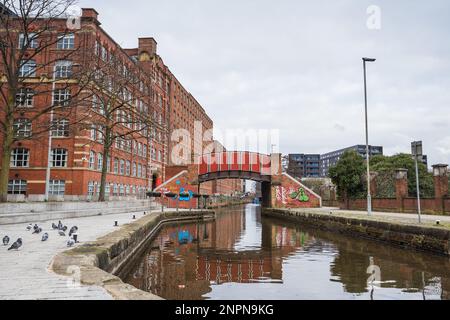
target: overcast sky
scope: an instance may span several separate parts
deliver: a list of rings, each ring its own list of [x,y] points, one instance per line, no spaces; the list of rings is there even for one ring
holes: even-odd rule
[[[429,163],[450,163],[450,0],[372,0],[316,0],[312,1],[290,0],[273,1],[259,0],[167,0],[163,1],[141,0],[96,0],[79,2],[82,7],[95,7],[105,30],[123,47],[137,47],[137,37],[153,36],[158,41],[158,52],[176,76],[204,107],[218,128],[280,129],[280,151],[284,153],[323,153],[347,146],[365,142],[363,80],[361,56],[377,57],[377,62],[368,66],[370,143],[384,146],[386,155],[410,151],[410,141],[423,139],[425,153],[429,155]],[[366,12],[369,5],[377,5],[381,10],[381,29],[369,29],[366,21],[372,16]]]

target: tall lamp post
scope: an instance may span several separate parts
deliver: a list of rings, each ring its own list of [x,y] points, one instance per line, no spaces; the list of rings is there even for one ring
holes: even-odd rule
[[[368,131],[368,118],[367,95],[367,91],[366,68],[366,62],[374,62],[377,60],[373,58],[362,58],[363,62],[364,76],[364,85],[365,107],[365,123],[366,145],[366,158],[367,166],[366,164],[367,170],[367,207],[368,215],[372,215],[372,204],[370,188],[370,168],[369,164],[370,156],[369,144]]]
[[[421,208],[420,189],[419,176],[418,161],[418,157],[422,157],[423,153],[422,141],[416,141],[411,143],[412,151],[412,155],[414,156],[415,164],[416,182],[417,198],[417,202],[418,220],[420,224],[421,222]]]

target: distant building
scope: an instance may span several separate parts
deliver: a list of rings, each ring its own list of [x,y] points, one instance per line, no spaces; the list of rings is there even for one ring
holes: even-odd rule
[[[320,154],[288,154],[288,162],[287,173],[295,178],[314,177],[320,177]]]
[[[321,155],[320,160],[320,175],[323,177],[329,176],[328,175],[330,167],[335,166],[340,159],[343,154],[347,151],[354,150],[360,155],[365,158],[366,156],[366,145],[356,145],[353,146],[334,151]],[[383,146],[369,146],[369,156],[383,155]]]

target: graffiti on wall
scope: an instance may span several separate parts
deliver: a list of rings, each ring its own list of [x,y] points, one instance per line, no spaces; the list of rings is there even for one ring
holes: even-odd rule
[[[276,189],[276,197],[278,202],[280,202],[285,205],[292,201],[305,202],[309,202],[310,198],[310,197],[307,193],[304,188],[300,187],[301,188],[296,188],[292,186],[287,187],[281,186],[277,186]]]

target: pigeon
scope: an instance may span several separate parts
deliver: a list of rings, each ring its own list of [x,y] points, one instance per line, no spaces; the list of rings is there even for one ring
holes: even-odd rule
[[[35,230],[37,230],[39,227],[36,223],[33,228]]]
[[[66,232],[68,227],[66,226],[64,226],[60,229],[64,232]]]
[[[38,234],[42,232],[42,228],[39,227],[36,229],[35,230],[33,233],[34,234]]]
[[[52,223],[52,229],[54,230],[58,229],[58,226],[54,223]]]
[[[33,225],[31,224],[29,224],[26,229],[28,231],[30,231],[33,227]]]
[[[58,229],[61,230],[63,226],[62,222],[60,220],[58,223]]]
[[[69,239],[67,243],[67,246],[70,247],[74,246],[75,242],[73,239]]]
[[[11,239],[7,236],[6,235],[3,239],[3,245],[6,246],[9,244],[10,240]]]
[[[59,233],[60,236],[66,236],[64,231],[60,230]]]
[[[14,242],[8,250],[8,251],[13,250],[18,250],[22,245],[22,239],[20,238],[15,242]]]
[[[78,227],[77,226],[73,226],[70,230],[69,233],[69,237],[73,236],[71,235],[77,232],[78,231]]]
[[[48,233],[44,233],[42,237],[42,240],[40,240],[44,242],[47,241],[49,237]]]

